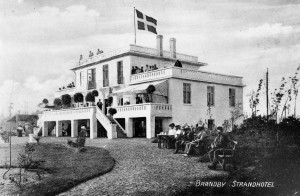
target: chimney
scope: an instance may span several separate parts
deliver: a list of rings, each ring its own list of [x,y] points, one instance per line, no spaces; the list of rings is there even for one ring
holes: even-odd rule
[[[163,36],[161,35],[157,35],[157,54],[162,57],[163,55]]]
[[[172,57],[176,59],[176,39],[174,38],[170,38],[170,52],[172,53]]]

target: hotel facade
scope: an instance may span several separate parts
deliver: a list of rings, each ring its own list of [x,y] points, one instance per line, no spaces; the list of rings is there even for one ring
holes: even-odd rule
[[[176,52],[176,39],[172,38],[169,41],[170,50],[163,50],[163,36],[158,35],[156,39],[157,47],[153,48],[131,45],[114,51],[101,53],[75,62],[71,70],[75,73],[75,87],[68,88],[56,91],[54,96],[58,98],[65,94],[72,95],[72,107],[64,109],[44,111],[40,116],[38,123],[42,130],[43,136],[62,136],[66,133],[72,137],[76,137],[82,125],[87,126],[90,139],[101,137],[106,137],[110,139],[124,137],[142,137],[151,138],[160,132],[168,130],[168,126],[172,121],[176,124],[186,123],[195,124],[200,120],[207,122],[209,127],[215,125],[219,126],[231,118],[231,111],[237,108],[243,113],[243,86],[242,77],[200,71],[206,64],[198,61],[198,57],[182,54]],[[85,101],[81,103],[74,103],[73,97],[75,93],[82,93],[84,97],[94,90],[98,90],[98,96],[94,98],[97,103],[100,99],[103,104],[102,109]],[[113,117],[107,117],[108,108],[115,108],[117,112]],[[145,70],[139,73],[132,73],[135,66]],[[147,91],[148,86],[155,87],[154,93]],[[152,67],[156,65],[157,69],[146,70],[147,65]]]

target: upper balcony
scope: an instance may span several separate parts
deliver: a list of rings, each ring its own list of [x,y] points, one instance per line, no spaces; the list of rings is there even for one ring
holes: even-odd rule
[[[90,106],[92,107],[84,107],[72,108],[56,110],[44,111],[43,116],[43,120],[46,121],[66,120],[79,119],[89,119],[94,113],[95,115],[96,110],[95,106]]]
[[[144,72],[142,73],[131,75],[130,82],[130,84],[135,84],[147,82],[152,81],[169,78],[178,78],[194,80],[213,83],[228,84],[228,85],[243,86],[242,79],[242,77],[236,76],[225,75],[221,74],[206,72],[201,71],[191,70],[175,67],[166,67],[168,68],[164,68],[148,72]]]
[[[172,105],[168,104],[160,103],[141,103],[143,104],[138,104],[130,105],[118,106],[114,108],[118,111],[117,112],[114,116],[114,118],[136,117],[158,116],[161,117],[172,117]]]
[[[74,87],[70,88],[68,88],[60,90],[55,91],[55,92],[54,96],[56,97],[60,97],[65,94],[74,95],[76,92],[76,88]]]
[[[70,63],[74,66],[72,67],[75,68],[83,66],[97,62],[117,56],[123,54],[127,53],[142,54],[153,56],[158,56],[158,54],[157,49],[135,45],[130,45],[113,51],[102,53],[85,59],[78,61],[74,61]],[[176,54],[176,59],[183,61],[194,63],[201,65],[206,65],[203,63],[198,62],[198,57],[194,56],[177,53]],[[172,52],[164,50],[163,53],[163,57],[166,58],[174,59],[172,56]]]

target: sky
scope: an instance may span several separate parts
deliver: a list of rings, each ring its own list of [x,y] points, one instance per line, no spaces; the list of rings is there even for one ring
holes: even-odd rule
[[[141,0],[112,0],[108,1],[92,0],[44,0],[13,0],[7,1],[1,0],[0,5],[0,114],[7,115],[9,103],[13,102],[13,113],[20,112],[32,112],[38,109],[37,105],[45,98],[52,99],[55,90],[74,81],[74,73],[69,70],[73,66],[71,62],[78,60],[80,54],[86,57],[91,49],[95,53],[98,48],[105,52],[120,48],[134,43],[133,7],[158,20],[157,32],[164,36],[164,50],[169,48],[169,38],[176,38],[178,52],[186,54],[198,56],[199,61],[209,64],[201,70],[241,76],[245,85],[244,92],[244,111],[249,113],[249,94],[251,90],[256,90],[260,79],[263,79],[268,67],[270,75],[270,91],[280,86],[281,77],[293,76],[300,62],[300,1],[292,0],[256,0],[252,1],[244,0],[153,0],[149,1]],[[137,45],[156,47],[156,35],[147,32],[137,31]],[[264,102],[265,98],[264,92],[261,96],[260,111],[265,112]],[[300,102],[297,109],[300,114]]]

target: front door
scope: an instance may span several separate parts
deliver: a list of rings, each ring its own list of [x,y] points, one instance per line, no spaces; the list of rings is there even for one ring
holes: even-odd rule
[[[163,132],[162,119],[163,118],[156,117],[155,120],[155,135],[160,134],[158,133]]]
[[[144,117],[140,118],[135,118],[133,119],[134,133],[133,137],[146,137],[146,118]]]

